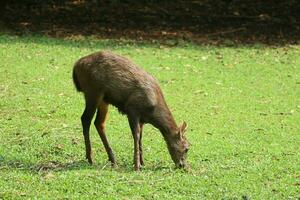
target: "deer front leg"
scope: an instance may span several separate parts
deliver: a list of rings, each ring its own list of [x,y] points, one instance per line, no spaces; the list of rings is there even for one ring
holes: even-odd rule
[[[136,171],[139,171],[141,167],[140,158],[140,149],[139,145],[140,139],[140,126],[139,119],[135,114],[132,114],[128,115],[129,124],[130,126],[134,141],[134,167]]]
[[[142,142],[142,136],[143,128],[144,124],[142,123],[140,123],[140,131],[139,146],[140,160],[140,164],[143,165],[144,165],[143,157]]]

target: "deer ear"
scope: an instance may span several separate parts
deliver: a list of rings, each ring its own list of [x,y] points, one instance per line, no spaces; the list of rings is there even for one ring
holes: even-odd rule
[[[188,126],[186,122],[184,121],[180,127],[180,133],[183,134],[186,132]]]

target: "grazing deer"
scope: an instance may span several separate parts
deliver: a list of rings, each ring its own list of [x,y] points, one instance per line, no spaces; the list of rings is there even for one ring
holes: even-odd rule
[[[184,167],[186,163],[186,156],[188,149],[188,142],[184,136],[187,126],[185,122],[178,127],[166,103],[158,83],[156,79],[126,58],[115,54],[111,52],[104,51],[89,55],[78,60],[74,66],[73,73],[73,80],[77,90],[83,92],[85,99],[85,109],[81,117],[86,151],[86,158],[92,165],[91,148],[89,134],[89,130],[92,118],[97,109],[96,119],[94,123],[108,155],[109,160],[113,165],[116,163],[114,155],[106,136],[105,129],[105,122],[107,118],[109,103],[116,107],[120,112],[127,115],[129,123],[134,140],[134,162],[135,170],[139,170],[143,164],[142,145],[142,132],[144,123],[149,123],[160,130],[165,140],[172,159],[177,167]]]

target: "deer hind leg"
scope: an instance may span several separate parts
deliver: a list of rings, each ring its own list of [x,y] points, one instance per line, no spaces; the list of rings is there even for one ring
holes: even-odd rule
[[[115,165],[116,164],[114,155],[111,147],[110,146],[105,133],[105,123],[107,119],[108,115],[108,104],[102,101],[99,104],[95,121],[94,120],[94,124],[97,130],[103,144],[107,153],[109,160],[112,164],[113,165]]]
[[[143,128],[144,124],[142,123],[140,123],[140,133],[139,144],[139,148],[140,160],[140,164],[143,165],[144,165],[143,157],[142,142],[142,136]]]
[[[86,106],[85,104],[85,109],[81,117],[81,120],[83,129],[83,133],[85,144],[86,154],[86,158],[91,165],[92,163],[92,152],[89,134],[91,132],[89,131],[90,127],[91,121],[95,113],[97,105],[97,98],[90,96],[85,95],[85,100]]]

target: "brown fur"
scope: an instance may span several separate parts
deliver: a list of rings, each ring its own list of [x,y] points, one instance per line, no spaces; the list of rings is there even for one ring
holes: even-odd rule
[[[143,165],[142,150],[142,145],[141,141],[143,124],[147,123],[151,124],[160,130],[167,144],[171,157],[177,166],[181,167],[185,166],[186,154],[188,147],[188,143],[183,134],[186,129],[185,121],[182,126],[178,127],[166,103],[158,83],[156,79],[152,76],[126,58],[110,52],[105,51],[95,53],[84,57],[78,60],[75,65],[73,71],[73,80],[77,90],[83,92],[85,97],[86,103],[85,111],[81,117],[86,148],[86,157],[90,163],[92,163],[91,152],[91,147],[89,139],[89,129],[92,118],[97,109],[97,116],[95,121],[95,125],[107,152],[110,161],[115,165],[115,159],[105,134],[105,121],[107,117],[108,109],[108,105],[111,104],[118,108],[120,112],[127,115],[129,123],[134,139],[134,157],[135,169],[139,171],[141,163]]]

